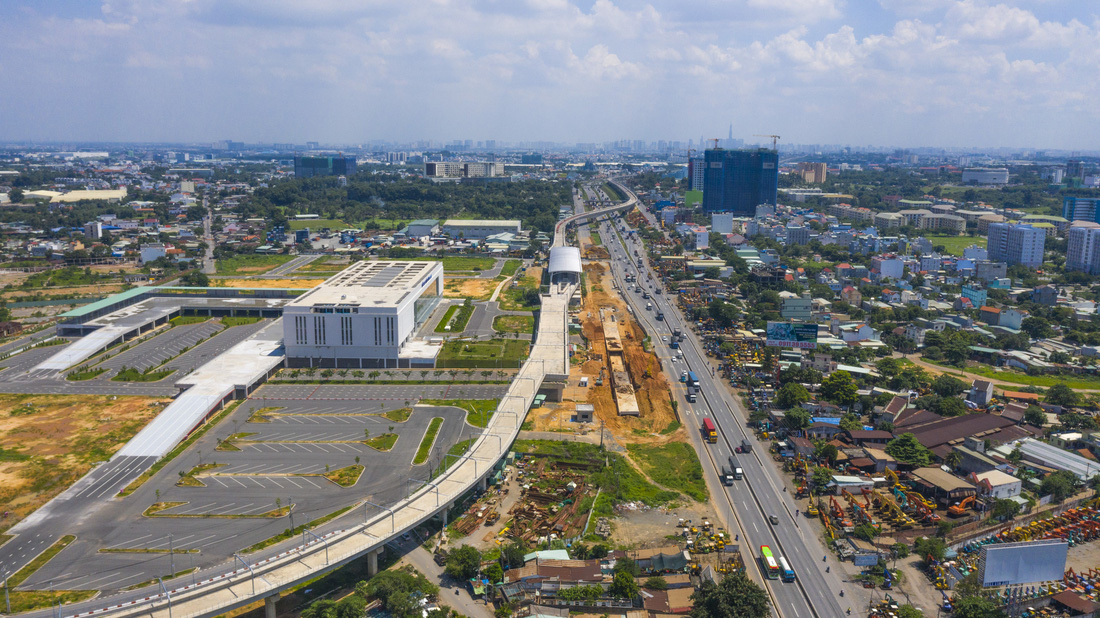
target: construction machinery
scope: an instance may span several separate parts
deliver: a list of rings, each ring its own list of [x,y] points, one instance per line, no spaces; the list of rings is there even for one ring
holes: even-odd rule
[[[949,507],[948,510],[948,514],[954,517],[960,517],[965,515],[967,508],[971,506],[975,502],[976,498],[975,496],[967,496],[957,504]]]
[[[767,137],[772,138],[773,142],[773,150],[777,150],[777,140],[781,138],[781,136],[772,134],[754,134],[754,136]]]

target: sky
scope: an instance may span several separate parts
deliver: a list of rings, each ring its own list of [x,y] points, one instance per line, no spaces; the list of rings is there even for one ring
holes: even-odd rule
[[[919,147],[1096,149],[1100,127],[1100,3],[1085,0],[383,0],[6,0],[0,6],[0,141],[283,142],[359,143],[376,140],[603,142],[616,139],[675,140],[726,137],[731,123],[735,137],[777,133],[785,143]]]

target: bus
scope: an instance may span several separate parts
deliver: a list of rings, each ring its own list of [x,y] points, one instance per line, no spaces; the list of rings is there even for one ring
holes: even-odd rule
[[[780,556],[778,559],[779,562],[780,574],[782,581],[787,582],[791,582],[795,581],[795,574],[785,557]]]
[[[765,575],[768,579],[778,579],[780,576],[780,568],[769,546],[765,545],[760,547],[760,559]]]
[[[710,418],[704,418],[702,425],[702,431],[708,443],[717,443],[717,433],[716,428],[713,422]]]

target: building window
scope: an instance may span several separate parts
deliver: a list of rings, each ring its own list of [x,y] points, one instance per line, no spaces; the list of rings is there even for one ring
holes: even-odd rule
[[[352,319],[349,317],[340,317],[341,325],[341,345],[353,345],[352,326]]]
[[[387,317],[387,336],[386,340],[388,345],[393,345],[395,342],[395,318],[391,317]]]
[[[300,345],[304,345],[308,343],[307,338],[307,318],[304,316],[295,316],[295,331],[296,343]]]
[[[314,319],[314,329],[315,345],[326,345],[325,318],[317,315]]]
[[[381,317],[374,317],[374,342],[376,346],[382,346],[382,334]]]

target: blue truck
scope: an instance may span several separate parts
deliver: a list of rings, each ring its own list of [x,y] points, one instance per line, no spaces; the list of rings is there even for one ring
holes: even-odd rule
[[[689,371],[687,378],[687,385],[690,386],[698,387],[699,384],[697,376],[693,371]]]

